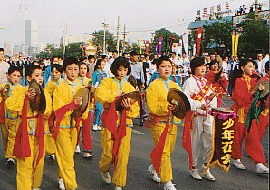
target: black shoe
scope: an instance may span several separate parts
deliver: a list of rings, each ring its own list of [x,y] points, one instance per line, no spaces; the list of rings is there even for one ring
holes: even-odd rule
[[[7,162],[6,160],[6,165],[9,167],[13,167],[15,164],[15,160],[12,158],[8,158]]]

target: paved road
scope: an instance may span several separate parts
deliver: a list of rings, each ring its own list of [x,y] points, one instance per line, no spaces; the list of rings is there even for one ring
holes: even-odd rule
[[[239,170],[232,166],[227,174],[216,168],[212,169],[212,173],[216,178],[216,182],[211,182],[204,179],[202,181],[198,181],[190,177],[188,163],[188,156],[185,150],[181,147],[183,127],[179,125],[178,130],[178,136],[175,148],[171,158],[174,179],[173,180],[177,189],[216,189],[233,190],[238,189],[245,190],[252,189],[256,190],[259,189],[261,190],[268,189],[268,175],[257,175],[254,163],[245,153],[243,148],[244,156],[242,160],[247,169],[243,171]],[[127,185],[122,189],[131,190],[148,190],[163,189],[163,185],[153,182],[149,177],[147,171],[150,161],[150,157],[149,155],[153,147],[150,129],[139,127],[138,120],[135,120],[134,132],[132,133],[130,157],[128,167]],[[93,158],[89,160],[83,158],[81,153],[74,156],[75,162],[75,167],[78,186],[78,190],[114,190],[114,185],[107,185],[102,181],[98,165],[102,152],[100,145],[100,132],[92,132],[93,146]],[[7,169],[5,163],[4,154],[2,146],[2,141],[0,138],[0,190],[16,190],[16,167],[12,169]],[[51,163],[48,158],[45,158],[44,176],[41,188],[43,190],[55,190],[58,188],[56,175],[58,168],[57,163]],[[266,165],[268,166],[269,160],[268,149],[269,141],[268,136],[269,132],[268,128],[262,140],[262,145],[264,149],[266,160]],[[232,101],[225,100],[226,105],[231,105]]]

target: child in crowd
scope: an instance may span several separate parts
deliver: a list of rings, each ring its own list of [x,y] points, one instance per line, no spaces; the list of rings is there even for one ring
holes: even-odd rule
[[[206,73],[205,77],[207,80],[209,86],[212,84],[213,89],[217,95],[218,99],[217,100],[217,107],[220,107],[221,105],[222,99],[224,94],[226,93],[229,95],[227,91],[228,81],[225,76],[221,73],[218,73],[222,71],[219,71],[218,63],[216,59],[212,60],[211,60],[209,64],[210,71]]]
[[[206,167],[211,155],[212,147],[212,133],[213,117],[207,111],[212,107],[217,107],[217,100],[214,93],[211,89],[207,84],[207,80],[203,77],[206,71],[206,67],[204,59],[205,58],[197,57],[191,60],[190,65],[192,73],[192,76],[186,80],[183,87],[183,91],[188,98],[190,103],[191,109],[194,113],[192,118],[193,122],[193,129],[191,132],[191,138],[192,156],[193,160],[192,167],[190,173],[191,176],[196,179],[201,180],[202,178],[202,176],[213,182],[216,178],[211,174],[209,169]],[[198,172],[197,165],[200,152],[201,141],[203,141],[205,152],[203,159],[205,163],[202,165],[202,169],[201,176]],[[185,126],[187,123],[185,121]]]
[[[37,111],[33,111],[30,105],[29,101],[35,98],[37,93],[34,88],[30,90],[28,86],[23,90],[22,89],[21,94],[14,103],[14,107],[20,108],[20,112],[22,115],[18,118],[18,122],[20,122],[20,125],[17,131],[13,155],[17,156],[17,190],[38,190],[41,184],[43,176],[44,158],[44,135],[49,133],[48,123],[48,119],[52,112],[52,102],[50,94],[45,90],[44,91],[46,102],[46,108],[44,113]],[[27,81],[30,82],[33,78],[39,85],[43,85],[43,71],[39,65],[30,65],[26,67],[25,74]]]
[[[59,170],[57,174],[59,179],[58,183],[59,185],[59,189],[76,189],[77,187],[75,170],[74,169],[74,153],[77,142],[77,130],[75,127],[75,120],[71,116],[72,112],[76,107],[80,105],[82,101],[82,97],[73,98],[76,92],[81,88],[83,88],[81,84],[76,80],[78,76],[79,72],[79,64],[76,58],[69,57],[64,59],[63,66],[63,70],[67,77],[67,79],[63,80],[55,89],[53,93],[53,109],[55,113],[56,123],[54,129],[54,137],[56,145],[56,156],[59,168]]]
[[[82,121],[82,125],[79,126],[81,126],[78,134],[78,140],[77,145],[75,149],[75,153],[80,153],[80,147],[79,142],[80,144],[80,131],[82,131],[82,137],[83,155],[84,158],[88,158],[92,157],[92,146],[91,129],[91,116],[92,104],[89,103],[87,109],[83,115]],[[85,62],[81,62],[79,66],[80,70],[79,71],[79,76],[77,79],[80,84],[84,87],[88,87],[88,83],[92,80],[90,78],[86,77],[86,75],[89,71],[89,68]]]
[[[166,122],[168,121],[169,114],[169,110],[173,110],[177,107],[168,103],[167,98],[168,92],[170,88],[175,88],[179,90],[181,89],[176,83],[171,81],[170,79],[172,72],[172,68],[173,66],[171,60],[166,56],[161,56],[156,64],[159,77],[150,84],[146,94],[149,113],[151,124],[151,132],[153,141],[155,148],[159,142],[159,139],[166,126]],[[159,170],[159,174],[160,178],[158,176],[154,166],[150,164],[148,171],[154,181],[164,183],[164,190],[175,190],[175,188],[171,181],[173,179],[172,172],[170,157],[174,149],[175,144],[177,136],[177,124],[180,124],[180,120],[173,116],[170,124],[169,125],[169,131],[167,135],[165,143]]]
[[[96,64],[94,69],[94,73],[92,75],[92,84],[93,84],[95,88],[99,88],[98,87],[101,83],[101,81],[105,78],[107,78],[107,73],[103,70],[106,63],[105,63],[100,59],[99,59]],[[101,130],[101,120],[100,118],[103,111],[103,109],[102,104],[96,101],[95,102],[95,119],[93,125],[93,131]]]
[[[245,148],[247,153],[255,163],[257,173],[269,173],[269,169],[264,165],[265,159],[258,132],[256,125],[258,125],[255,120],[252,122],[249,134],[247,134],[247,130],[245,126],[246,117],[249,109],[254,98],[253,95],[258,91],[261,86],[257,87],[255,79],[250,77],[253,73],[255,69],[255,65],[254,61],[246,59],[247,60],[241,60],[239,64],[239,68],[236,72],[232,82],[234,89],[231,99],[235,101],[235,103],[231,109],[235,111],[237,117],[235,123],[234,141],[232,147],[232,151],[231,156],[233,159],[233,164],[236,168],[244,170],[245,166],[241,163],[240,159],[242,158],[242,144],[245,137]]]
[[[125,77],[130,74],[131,69],[129,63],[127,59],[123,57],[119,57],[114,60],[111,66],[111,71],[115,77],[103,79],[100,85],[96,91],[96,100],[103,105],[104,109],[103,114],[115,114],[118,118],[113,117],[109,122],[107,117],[102,120],[101,139],[101,145],[103,152],[99,165],[101,172],[102,179],[108,184],[112,183],[116,185],[115,189],[120,190],[126,185],[127,167],[130,149],[131,130],[133,126],[132,119],[139,115],[139,109],[138,102],[131,104],[131,99],[123,99],[122,105],[126,110],[119,112],[115,113],[115,102],[116,98],[120,96],[124,93],[128,93],[136,90],[130,83],[125,80]],[[120,141],[120,145],[118,155],[118,159],[114,157],[113,161],[113,154],[112,152],[117,144],[114,143],[117,139],[119,137],[115,136],[115,141],[112,138],[112,133],[109,131],[113,128],[108,127],[113,123],[115,124],[115,129],[117,132],[116,125],[120,128],[124,127],[126,134]],[[117,165],[114,165],[114,173],[112,181],[109,172],[113,163],[117,163]],[[125,112],[126,114],[126,123],[121,123],[123,126],[120,125],[121,115]]]
[[[58,64],[54,64],[50,66],[51,70],[52,78],[46,85],[44,89],[48,91],[50,94],[53,99],[53,94],[54,90],[63,80],[61,77],[63,73],[63,66]],[[47,136],[46,145],[45,143],[46,149],[46,153],[49,157],[50,160],[54,161],[55,159],[55,143],[53,137],[53,126],[49,126],[50,128],[50,132]],[[53,121],[50,123],[53,124]],[[54,116],[53,118],[50,119],[54,119]],[[53,113],[52,113],[53,115],[55,114]]]
[[[3,97],[0,97],[0,102],[2,102],[1,104],[4,109],[1,109],[1,110],[0,114],[3,119],[1,126],[3,144],[7,166],[14,166],[15,162],[15,156],[13,156],[13,152],[16,134],[16,133],[18,126],[18,120],[17,120],[19,113],[20,110],[15,107],[13,103],[17,101],[17,97],[21,95],[21,92],[23,88],[18,82],[20,79],[21,73],[20,75],[20,70],[18,67],[14,66],[10,66],[7,73],[8,83],[5,83],[0,86],[0,89],[6,85],[7,84],[11,85],[10,86],[10,90],[6,100],[3,100]]]

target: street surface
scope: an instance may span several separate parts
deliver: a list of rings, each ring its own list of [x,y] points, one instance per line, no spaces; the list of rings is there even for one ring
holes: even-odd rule
[[[216,181],[212,182],[205,179],[198,181],[192,178],[189,174],[188,159],[188,155],[182,147],[182,140],[183,126],[178,126],[178,136],[174,151],[171,157],[172,166],[174,179],[172,181],[176,186],[177,189],[203,189],[246,190],[264,190],[269,189],[269,182],[268,175],[257,175],[255,165],[251,159],[251,158],[246,155],[243,145],[243,154],[242,163],[246,166],[246,170],[238,170],[232,165],[228,173],[225,173],[217,168],[217,167],[211,170],[212,174],[216,177]],[[151,133],[150,129],[147,129],[139,126],[139,120],[136,118],[131,140],[131,148],[127,173],[127,185],[122,189],[127,190],[139,189],[137,190],[152,190],[163,189],[163,184],[154,183],[149,176],[147,171],[151,161],[150,158],[150,154],[153,148]],[[93,143],[93,159],[86,159],[82,157],[82,153],[74,155],[76,176],[78,185],[78,190],[114,190],[114,185],[107,185],[102,181],[99,168],[99,162],[102,152],[100,145],[101,141],[100,136],[100,132],[91,132]],[[16,190],[16,167],[10,169],[6,168],[1,136],[0,139],[0,190]],[[43,181],[41,187],[42,190],[54,190],[58,189],[57,172],[58,169],[57,162],[53,163],[45,156],[45,161]],[[269,138],[268,139],[269,129],[267,129],[262,141],[262,144],[266,159],[266,166],[269,166],[269,156],[268,152]],[[229,108],[232,104],[232,101],[225,98],[224,101]]]

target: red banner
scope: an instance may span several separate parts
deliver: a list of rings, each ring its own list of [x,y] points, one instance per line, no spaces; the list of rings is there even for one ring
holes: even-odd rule
[[[197,57],[199,57],[200,47],[202,32],[202,26],[200,26],[197,30]]]
[[[150,53],[149,52],[149,41],[147,39],[146,44],[146,54]]]

